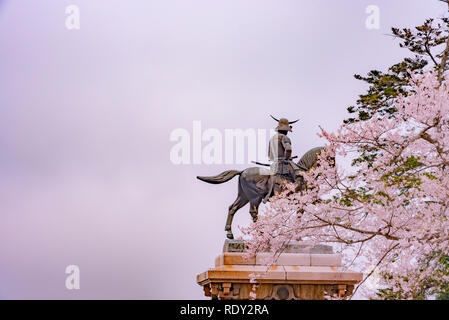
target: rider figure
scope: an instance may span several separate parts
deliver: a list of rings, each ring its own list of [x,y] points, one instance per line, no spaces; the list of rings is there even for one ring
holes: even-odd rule
[[[290,122],[284,118],[278,120],[273,117],[272,118],[279,122],[276,128],[277,133],[270,139],[268,153],[269,160],[273,162],[270,167],[270,175],[268,183],[268,192],[263,201],[265,204],[271,196],[276,180],[282,179],[294,182],[295,180],[295,173],[299,168],[291,159],[292,150],[290,138],[287,137],[288,132],[292,132],[292,127],[289,125],[299,121]]]

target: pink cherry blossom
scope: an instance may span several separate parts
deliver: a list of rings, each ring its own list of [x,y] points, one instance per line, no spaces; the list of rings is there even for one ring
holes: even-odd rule
[[[285,246],[290,240],[301,239],[321,243],[332,243],[337,250],[344,252],[346,267],[364,272],[365,276],[378,275],[378,286],[392,287],[401,294],[401,298],[413,298],[420,283],[430,278],[436,281],[448,281],[448,276],[438,270],[438,258],[448,253],[449,237],[449,92],[445,81],[441,86],[435,73],[430,72],[422,75],[412,74],[409,95],[399,97],[395,103],[397,111],[393,116],[380,118],[375,116],[369,120],[343,125],[334,132],[327,132],[323,128],[319,134],[326,142],[325,148],[319,155],[319,166],[303,174],[308,187],[306,191],[295,193],[293,186],[287,186],[285,191],[271,199],[270,204],[259,216],[259,220],[243,231],[251,254],[270,249],[273,254],[270,264],[274,262]],[[352,166],[342,166],[341,161],[350,159],[354,160]],[[336,156],[336,165],[332,166],[327,159]],[[370,161],[355,161],[362,156]]]

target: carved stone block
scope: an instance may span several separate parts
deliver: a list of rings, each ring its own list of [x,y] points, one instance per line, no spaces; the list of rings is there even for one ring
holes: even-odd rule
[[[362,280],[363,274],[344,269],[341,265],[341,254],[333,254],[332,247],[304,242],[292,242],[287,246],[290,252],[281,254],[275,265],[268,267],[263,263],[269,253],[260,253],[255,257],[248,259],[246,258],[244,242],[236,240],[226,240],[222,254],[215,259],[215,267],[197,275],[197,283],[203,287],[205,296],[215,299],[250,299],[250,292],[256,293],[256,299],[277,299],[281,300],[296,299],[314,300],[337,296],[344,298],[353,293],[354,285]],[[256,275],[256,286],[252,283],[253,275]]]

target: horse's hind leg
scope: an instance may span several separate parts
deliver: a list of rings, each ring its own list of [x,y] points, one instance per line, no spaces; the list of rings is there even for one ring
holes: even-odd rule
[[[239,194],[237,198],[234,202],[229,208],[226,224],[225,229],[226,232],[227,230],[227,238],[231,239],[235,238],[233,237],[232,228],[232,223],[235,212],[244,206],[249,202]]]

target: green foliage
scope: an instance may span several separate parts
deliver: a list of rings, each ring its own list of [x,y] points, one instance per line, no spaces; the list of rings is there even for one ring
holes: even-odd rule
[[[348,112],[354,116],[345,120],[345,123],[351,123],[370,119],[373,115],[384,116],[393,116],[397,111],[394,107],[394,102],[398,95],[407,95],[408,89],[408,84],[410,80],[409,71],[416,72],[421,72],[431,63],[436,71],[442,68],[441,63],[445,50],[449,32],[449,19],[441,17],[440,22],[435,22],[433,18],[426,20],[423,25],[418,26],[413,29],[406,28],[400,29],[396,28],[392,28],[392,36],[400,40],[399,47],[407,49],[414,56],[404,58],[404,60],[390,67],[386,73],[376,70],[372,70],[365,76],[357,74],[353,76],[359,80],[366,82],[369,86],[367,93],[360,95],[355,106],[351,106],[347,108]],[[447,62],[444,68],[447,69]]]

